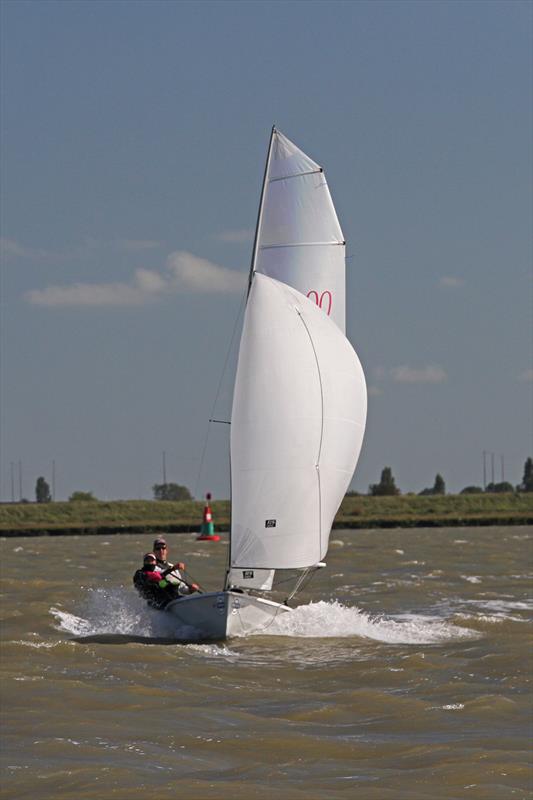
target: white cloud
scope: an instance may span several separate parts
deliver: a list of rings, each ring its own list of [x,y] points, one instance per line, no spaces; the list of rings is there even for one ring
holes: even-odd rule
[[[71,259],[78,258],[88,253],[92,254],[96,251],[102,251],[115,250],[131,252],[143,252],[161,247],[161,242],[153,240],[117,239],[108,241],[90,237],[85,238],[82,244],[59,251],[53,251],[40,248],[29,247],[13,239],[2,237],[0,241],[0,251],[2,258],[18,258],[31,260],[44,259]]]
[[[141,268],[136,270],[130,282],[126,283],[106,283],[100,284],[78,283],[70,285],[56,286],[28,291],[24,296],[30,304],[48,307],[99,307],[138,306],[169,293],[223,293],[243,291],[246,284],[246,274],[223,267],[184,251],[176,251],[168,257],[166,265],[167,271],[163,272]]]
[[[23,296],[30,304],[48,307],[108,307],[141,305],[145,301],[147,292],[137,286],[121,283],[99,284],[88,284],[78,283],[67,286],[54,286],[43,289],[30,290]]]
[[[243,273],[223,267],[184,251],[176,251],[167,258],[167,267],[172,272],[174,288],[180,291],[193,292],[202,292],[227,293],[244,291],[247,276]]]
[[[221,233],[218,237],[219,240],[228,243],[245,243],[252,242],[254,237],[254,231],[249,229],[240,229],[238,230],[229,230]]]
[[[412,368],[406,365],[401,365],[390,370],[392,378],[395,382],[402,383],[428,383],[435,384],[444,382],[448,379],[445,370],[440,367],[431,365],[421,368]]]
[[[464,280],[461,278],[453,276],[442,276],[439,281],[439,286],[452,289],[458,288],[464,285]]]
[[[368,385],[367,388],[367,393],[369,397],[375,396],[379,396],[383,394],[383,390],[380,388],[374,385]]]
[[[519,377],[519,380],[523,382],[533,382],[533,369],[527,369],[521,373]]]
[[[0,238],[0,250],[2,258],[13,257],[32,259],[36,259],[43,258],[49,255],[45,250],[27,247],[14,240],[6,238]]]
[[[135,282],[138,288],[143,292],[151,294],[164,291],[168,285],[168,279],[156,271],[140,268],[135,271]]]

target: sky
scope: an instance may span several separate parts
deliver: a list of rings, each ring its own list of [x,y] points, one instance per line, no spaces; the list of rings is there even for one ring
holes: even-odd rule
[[[525,459],[533,454],[532,199],[532,4],[527,2],[291,2],[53,1],[2,0],[1,9],[1,239],[2,247],[0,500],[34,499],[36,478],[43,475],[60,501],[75,491],[90,491],[100,499],[148,498],[162,478],[187,486],[195,496],[229,497],[228,425],[208,423],[210,418],[229,420],[234,365],[267,145],[273,123],[324,168],[347,243],[347,333],[363,364],[370,395],[364,446],[351,488],[364,493],[389,465],[401,492],[420,492],[441,473],[450,492],[482,483],[485,450],[486,480],[521,482]]]

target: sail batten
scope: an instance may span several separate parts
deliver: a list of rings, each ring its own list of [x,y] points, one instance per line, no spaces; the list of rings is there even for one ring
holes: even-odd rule
[[[261,245],[257,248],[260,250],[277,249],[281,248],[298,247],[330,246],[343,246],[346,244],[344,240],[342,241],[312,241],[288,243],[284,243],[265,245]]]
[[[269,183],[301,177],[312,174],[318,174],[323,172],[323,168],[318,168],[318,169],[286,175],[279,176],[277,177],[273,177],[269,179]]]

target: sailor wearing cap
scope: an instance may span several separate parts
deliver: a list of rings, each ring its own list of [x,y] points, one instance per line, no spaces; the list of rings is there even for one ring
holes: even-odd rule
[[[153,543],[153,551],[156,557],[157,567],[162,571],[170,566],[170,562],[167,560],[168,554],[168,546],[166,540],[163,538],[156,538]]]
[[[168,556],[168,546],[166,540],[161,537],[154,539],[153,548],[156,558],[156,568],[162,572],[172,567],[172,574],[181,579],[178,570],[185,570],[185,564],[182,562],[177,562],[174,566],[167,560]]]

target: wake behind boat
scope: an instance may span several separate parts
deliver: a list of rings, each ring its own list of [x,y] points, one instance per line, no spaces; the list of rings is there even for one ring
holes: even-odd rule
[[[175,616],[181,625],[196,629],[204,639],[218,639],[265,630],[279,614],[291,613],[287,604],[311,573],[323,566],[333,520],[353,476],[363,440],[367,404],[365,378],[359,359],[345,335],[345,243],[322,168],[273,127],[269,146],[252,257],[248,297],[240,345],[232,408],[230,445],[231,459],[232,513],[228,567],[222,592],[196,594],[168,603],[164,612]],[[297,571],[296,583],[284,605],[263,596],[274,588],[277,570]]]

